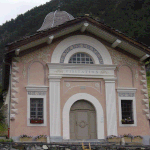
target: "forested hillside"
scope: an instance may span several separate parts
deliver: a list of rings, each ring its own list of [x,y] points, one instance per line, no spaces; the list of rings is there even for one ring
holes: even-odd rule
[[[140,42],[142,42],[148,45],[150,45],[149,38],[150,40],[150,0],[61,0],[61,10],[67,11],[69,13],[76,17],[84,16],[84,14],[88,14],[95,19],[105,23],[105,24],[114,28],[122,32],[126,35],[135,39]],[[2,61],[2,55],[4,51],[4,47],[6,44],[19,39],[23,37],[24,36],[30,35],[36,32],[37,28],[38,30],[42,24],[45,17],[49,12],[54,11],[56,10],[58,6],[59,0],[51,0],[51,1],[46,3],[46,4],[34,8],[30,10],[24,14],[18,15],[18,17],[17,18],[5,23],[1,26],[0,27],[0,64]]]

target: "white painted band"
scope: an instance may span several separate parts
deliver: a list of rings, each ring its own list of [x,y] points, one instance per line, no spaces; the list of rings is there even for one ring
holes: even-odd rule
[[[99,101],[93,96],[89,94],[85,93],[78,93],[74,95],[69,98],[65,104],[63,110],[63,117],[62,115],[63,119],[63,139],[70,139],[70,128],[69,121],[70,123],[69,118],[70,120],[69,116],[71,107],[75,102],[79,100],[83,100],[83,99],[88,101],[92,103],[95,108],[96,112],[97,128],[97,135],[98,139],[104,139],[104,118],[103,109]]]

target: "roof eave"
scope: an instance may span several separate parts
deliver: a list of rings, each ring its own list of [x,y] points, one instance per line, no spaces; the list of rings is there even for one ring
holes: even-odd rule
[[[18,41],[15,42],[8,45],[7,44],[7,48],[9,48],[8,53],[12,51],[15,51],[18,47],[21,51],[45,42],[48,40],[49,36],[53,35],[55,39],[75,31],[80,30],[83,24],[83,23],[87,22],[91,25],[87,28],[87,31],[92,32],[95,34],[94,31],[94,27],[96,31],[98,29],[107,33],[113,37],[114,39],[113,38],[114,42],[117,38],[118,39],[124,42],[124,46],[127,45],[125,46],[129,45],[126,49],[128,52],[128,48],[137,48],[134,50],[138,50],[140,53],[138,57],[140,58],[144,56],[146,54],[150,54],[150,49],[144,45],[133,40],[121,33],[119,33],[113,29],[107,26],[102,23],[100,23],[93,19],[88,17],[80,17],[82,18],[77,18],[73,20],[67,22],[63,24],[53,28],[46,30],[37,32],[37,33],[26,38],[22,40]],[[118,45],[123,49],[123,44]],[[113,42],[113,41],[109,41],[109,42]],[[109,40],[107,37],[106,40],[108,39]],[[96,35],[99,36],[101,35]],[[110,43],[112,44],[114,43]]]

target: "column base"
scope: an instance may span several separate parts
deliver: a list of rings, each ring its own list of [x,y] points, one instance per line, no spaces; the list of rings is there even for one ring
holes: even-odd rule
[[[142,136],[143,138],[143,142],[141,142],[145,145],[150,145],[150,135],[146,135],[148,136]]]
[[[61,136],[50,136],[50,142],[62,142],[63,141],[63,137]]]

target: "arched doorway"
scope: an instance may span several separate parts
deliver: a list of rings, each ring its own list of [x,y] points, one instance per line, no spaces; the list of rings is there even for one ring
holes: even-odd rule
[[[94,106],[89,102],[85,100],[77,100],[72,106],[70,110],[70,139],[97,139],[97,135],[96,120],[96,112]]]

